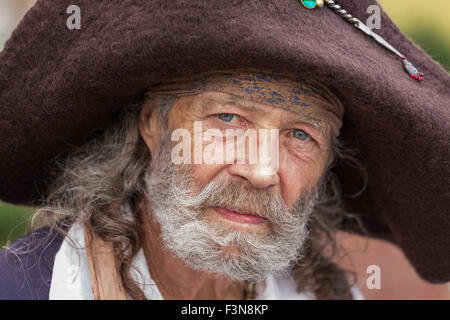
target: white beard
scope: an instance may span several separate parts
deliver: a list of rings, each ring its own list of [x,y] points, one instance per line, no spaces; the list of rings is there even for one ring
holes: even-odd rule
[[[164,244],[193,268],[236,280],[260,281],[269,275],[287,272],[301,256],[302,248],[308,236],[307,223],[312,213],[319,194],[318,187],[303,194],[290,211],[280,196],[256,189],[250,189],[235,180],[210,182],[198,192],[192,177],[187,168],[177,167],[170,162],[170,150],[163,143],[163,147],[152,161],[152,167],[146,175],[146,191],[150,208],[160,225]],[[270,226],[270,233],[265,236],[252,232],[237,230],[222,223],[212,223],[206,220],[203,214],[206,209],[211,207],[244,208],[259,213],[266,218]],[[233,247],[233,254],[224,254],[227,247]],[[158,163],[157,169],[154,163]]]

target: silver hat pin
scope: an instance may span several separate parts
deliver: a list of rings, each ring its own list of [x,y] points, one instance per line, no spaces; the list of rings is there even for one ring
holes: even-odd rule
[[[350,14],[339,5],[332,0],[300,0],[301,2],[306,8],[311,9],[315,8],[316,6],[321,7],[325,4],[331,9],[345,20],[366,34],[373,38],[381,45],[395,54],[400,57],[403,62],[405,68],[411,78],[419,81],[423,81],[423,73],[419,72],[406,58],[404,55],[397,50],[379,35],[375,33],[361,21]]]

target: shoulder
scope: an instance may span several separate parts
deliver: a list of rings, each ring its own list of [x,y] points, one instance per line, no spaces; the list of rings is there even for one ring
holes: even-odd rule
[[[27,235],[8,246],[0,252],[0,300],[44,300],[48,299],[53,267],[55,256],[61,246],[64,235],[54,229],[47,227],[43,227]]]

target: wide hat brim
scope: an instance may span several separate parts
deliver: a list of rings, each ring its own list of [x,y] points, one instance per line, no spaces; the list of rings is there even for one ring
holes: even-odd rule
[[[26,15],[5,46],[0,56],[0,199],[11,203],[35,205],[44,196],[50,182],[49,173],[55,161],[64,159],[70,151],[98,135],[122,108],[163,77],[203,72],[207,70],[253,67],[291,72],[306,77],[314,77],[326,83],[344,103],[346,111],[341,136],[347,145],[357,150],[367,167],[368,185],[359,197],[344,197],[349,209],[359,215],[369,236],[388,240],[400,246],[421,277],[431,282],[445,282],[450,280],[450,226],[448,180],[450,176],[449,164],[450,80],[446,71],[403,35],[382,10],[382,28],[375,31],[405,55],[425,76],[423,83],[410,79],[399,58],[353,27],[328,8],[305,9],[298,0],[244,1],[191,0],[187,1],[142,0],[138,1],[80,0],[76,3],[81,9],[81,30],[70,30],[66,27],[67,9],[72,1],[60,0],[40,0]],[[335,169],[343,186],[344,195],[350,195],[362,188],[353,168],[341,164]],[[367,7],[377,2],[368,0],[340,0],[338,4],[362,21],[368,18]],[[344,225],[347,231],[362,232],[350,218]]]

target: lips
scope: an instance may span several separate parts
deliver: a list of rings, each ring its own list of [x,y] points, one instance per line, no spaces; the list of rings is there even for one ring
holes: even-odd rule
[[[252,224],[259,224],[263,223],[267,220],[266,219],[260,216],[255,213],[240,212],[229,210],[224,208],[214,207],[214,210],[219,214],[225,218],[232,221],[241,223]]]

